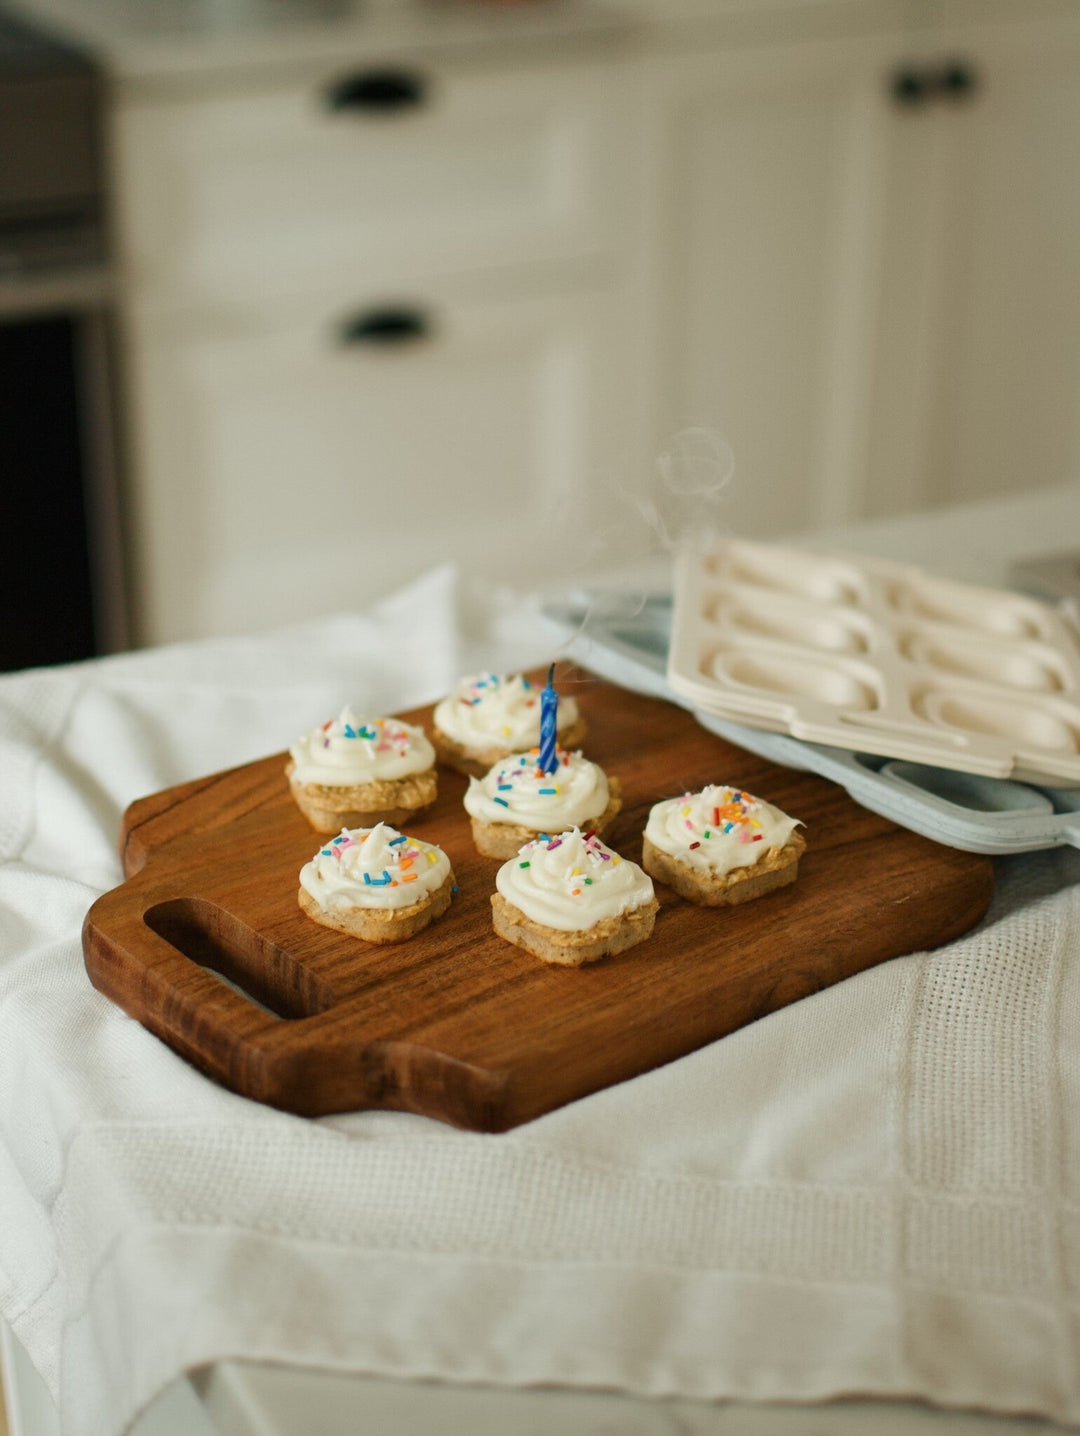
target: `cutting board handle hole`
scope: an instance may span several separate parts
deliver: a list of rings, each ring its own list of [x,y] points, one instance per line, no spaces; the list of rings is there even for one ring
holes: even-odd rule
[[[316,1015],[334,1006],[337,998],[328,984],[267,938],[246,925],[228,911],[204,899],[180,898],[159,902],[142,915],[146,925],[188,959],[218,976],[260,1007],[287,1021]]]

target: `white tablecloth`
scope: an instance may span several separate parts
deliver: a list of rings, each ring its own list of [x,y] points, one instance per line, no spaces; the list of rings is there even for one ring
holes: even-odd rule
[[[643,1394],[805,1400],[861,1391],[1080,1420],[1080,940],[1080,856],[1071,850],[999,862],[997,899],[980,929],[944,950],[898,959],[801,1002],[687,1058],[498,1137],[465,1134],[420,1117],[373,1112],[308,1122],[252,1104],[209,1083],[91,987],[82,967],[79,927],[91,900],[122,877],[114,846],[122,809],[139,794],[278,750],[345,700],[386,712],[436,697],[477,666],[511,669],[543,660],[551,644],[527,604],[501,601],[497,621],[465,622],[453,571],[436,571],[365,616],[343,616],[257,638],[194,645],[0,679],[0,1307],[58,1399],[71,1436],[114,1436],[179,1371],[226,1356],[448,1380],[609,1386]]]

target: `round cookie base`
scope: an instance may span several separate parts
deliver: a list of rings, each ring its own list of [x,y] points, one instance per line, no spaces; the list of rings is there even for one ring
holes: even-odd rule
[[[652,933],[659,904],[655,898],[616,917],[603,919],[589,928],[581,930],[560,930],[535,922],[498,893],[491,896],[493,929],[503,939],[527,951],[549,964],[576,967],[619,953],[647,939]]]
[[[450,905],[455,881],[452,870],[440,887],[419,901],[404,908],[371,908],[356,906],[334,910],[323,909],[302,886],[298,891],[298,905],[305,914],[319,924],[372,943],[391,943],[403,941],[413,937],[446,911]]]
[[[510,756],[517,750],[503,746],[495,746],[481,750],[471,749],[453,739],[434,725],[430,733],[430,739],[436,751],[438,759],[443,765],[466,775],[481,778],[498,762]],[[587,732],[586,721],[579,716],[573,723],[557,732],[558,746],[567,751],[576,751],[582,744]]]
[[[763,896],[796,880],[799,860],[806,847],[805,839],[797,832],[792,834],[782,848],[769,848],[753,867],[739,868],[725,874],[699,871],[658,848],[646,837],[643,843],[642,867],[655,879],[670,887],[680,896],[699,905],[710,906],[737,905]]]
[[[542,830],[511,823],[493,823],[470,816],[473,840],[480,855],[505,860],[516,856],[522,846],[538,837]],[[621,787],[617,778],[608,778],[609,800],[607,807],[598,817],[585,819],[578,826],[602,838],[622,809]],[[559,830],[552,829],[552,836]]]
[[[285,770],[293,797],[301,811],[316,831],[327,834],[340,832],[342,828],[372,827],[381,821],[396,826],[410,820],[436,801],[438,778],[434,767],[397,779],[382,779],[366,784],[348,786],[298,783],[294,778],[295,765],[290,761]]]

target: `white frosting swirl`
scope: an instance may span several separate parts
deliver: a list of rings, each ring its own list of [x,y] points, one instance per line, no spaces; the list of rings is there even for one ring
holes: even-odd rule
[[[801,821],[790,817],[774,806],[741,790],[721,785],[710,785],[698,793],[662,801],[651,808],[644,834],[654,846],[698,871],[721,874],[754,865],[771,848],[782,848]]]
[[[521,675],[507,677],[493,674],[480,674],[463,678],[449,695],[438,704],[434,711],[434,723],[448,738],[468,749],[482,752],[492,748],[520,751],[540,741],[540,690]],[[578,720],[578,707],[573,699],[560,697],[557,712],[557,730],[564,730]]]
[[[353,908],[402,908],[412,905],[441,887],[451,871],[449,859],[442,848],[402,834],[388,824],[380,823],[371,829],[342,829],[340,836],[326,843],[300,871],[299,884],[325,910]]]
[[[577,825],[586,825],[600,816],[609,805],[609,785],[603,770],[580,754],[556,750],[557,768],[553,773],[544,773],[537,765],[539,749],[523,753],[515,753],[495,764],[482,779],[471,778],[463,801],[469,815],[484,822],[520,825],[546,833],[555,833]]]
[[[577,827],[551,838],[539,838],[523,846],[516,857],[502,865],[496,875],[496,888],[506,901],[537,923],[560,930],[584,931],[606,918],[617,917],[654,899],[653,882],[638,865],[620,857],[595,837],[586,838]]]
[[[332,786],[357,786],[380,780],[393,780],[429,769],[435,763],[435,753],[422,728],[391,718],[365,718],[346,705],[338,718],[311,730],[290,747],[290,755],[295,766],[292,778],[296,783]]]

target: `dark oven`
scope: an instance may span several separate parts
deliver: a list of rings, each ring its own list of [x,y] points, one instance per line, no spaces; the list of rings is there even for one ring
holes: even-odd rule
[[[90,58],[0,11],[0,670],[78,659],[126,646],[127,632],[117,477],[110,333],[112,282],[107,253],[102,138],[102,79]]]

